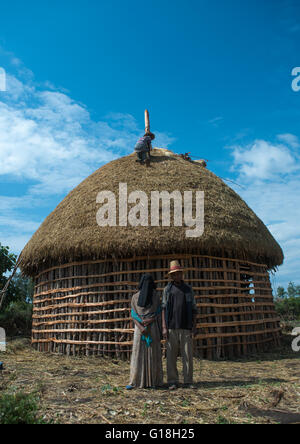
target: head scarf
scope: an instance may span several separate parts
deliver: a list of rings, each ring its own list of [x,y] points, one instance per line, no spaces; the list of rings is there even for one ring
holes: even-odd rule
[[[140,292],[137,305],[141,307],[146,307],[152,304],[152,300],[153,292],[156,288],[156,285],[151,275],[147,273],[143,275],[140,281],[138,288]]]

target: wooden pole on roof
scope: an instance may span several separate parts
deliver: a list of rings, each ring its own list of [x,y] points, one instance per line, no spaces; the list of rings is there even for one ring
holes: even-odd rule
[[[150,133],[150,123],[149,112],[146,108],[145,113],[145,133]]]

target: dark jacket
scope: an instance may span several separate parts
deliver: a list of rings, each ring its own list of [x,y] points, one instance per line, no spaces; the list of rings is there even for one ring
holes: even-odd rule
[[[151,142],[152,141],[151,137],[147,135],[148,136],[144,136],[139,139],[135,146],[135,151],[138,152],[146,151],[146,152],[151,150],[152,147]]]
[[[187,311],[187,321],[188,329],[193,329],[193,315],[197,313],[198,310],[197,307],[194,296],[194,292],[191,286],[183,282],[182,281],[182,285],[180,289],[184,292]],[[168,328],[170,317],[170,305],[169,301],[172,290],[172,286],[175,285],[172,281],[164,289],[163,294],[162,305],[162,309],[165,309],[165,314],[166,328]]]

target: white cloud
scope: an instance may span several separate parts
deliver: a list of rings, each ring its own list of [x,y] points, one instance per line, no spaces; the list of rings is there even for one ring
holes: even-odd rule
[[[0,195],[0,212],[5,212],[13,210],[17,208],[29,208],[33,206],[34,201],[31,196],[14,197],[10,196]]]
[[[35,87],[27,85],[10,75],[8,94],[5,101],[0,101],[0,175],[12,175],[16,177],[33,180],[37,183],[32,187],[31,192],[45,194],[65,192],[76,185],[104,162],[109,161],[121,154],[126,154],[133,151],[134,144],[142,132],[133,116],[126,114],[115,113],[108,115],[108,121],[93,122],[87,108],[77,103],[64,93],[51,91],[38,91]],[[158,142],[167,147],[173,140],[169,135],[158,133]]]
[[[238,172],[240,177],[244,179],[256,179],[267,180],[277,178],[280,176],[292,173],[300,170],[300,166],[298,162],[298,156],[289,149],[286,145],[280,144],[274,144],[264,140],[257,140],[245,147],[239,146],[232,147],[233,151],[232,153],[234,160],[232,170]]]
[[[277,138],[289,145],[275,145],[270,142],[259,140],[247,146],[232,147],[232,155],[234,160],[233,169],[238,175],[237,181],[243,185],[243,189],[234,187],[241,196],[263,221],[281,246],[285,256],[284,264],[279,268],[274,281],[276,285],[287,285],[290,280],[300,283],[300,258],[299,254],[300,248],[300,180],[299,175],[300,163],[298,155],[293,150],[298,139],[296,136],[282,135]]]
[[[279,140],[285,143],[295,149],[300,147],[300,145],[298,137],[292,134],[288,133],[284,134],[281,134],[277,136],[278,140]]]
[[[104,143],[100,135],[93,135],[94,122],[91,121],[88,111],[83,107],[75,103],[67,96],[61,93],[46,91],[40,92],[32,91],[29,97],[21,107],[19,101],[16,105],[10,95],[6,103],[0,101],[0,175],[10,175],[33,180],[38,183],[37,187],[40,193],[55,193],[62,192],[77,184],[83,177],[104,162],[112,159],[114,155],[110,148],[114,145],[114,140],[108,137]],[[24,92],[28,94],[28,90],[22,89],[20,85],[16,80],[17,90],[16,96],[24,98]],[[122,140],[122,130],[118,136]],[[32,107],[32,102],[36,103]]]
[[[9,233],[6,235],[2,231],[0,232],[1,238],[1,244],[5,246],[9,246],[11,252],[15,254],[19,255],[20,253],[23,249],[30,239],[32,235],[32,233],[22,234],[22,232],[21,231],[14,233]]]
[[[222,116],[218,116],[214,118],[213,118],[208,121],[208,124],[215,126],[219,126],[218,125],[222,120],[223,122],[223,118]]]
[[[0,203],[0,242],[11,246],[18,253],[41,223],[40,206],[45,209],[50,203],[51,196],[57,196],[57,204],[64,195],[103,164],[115,158],[132,152],[137,138],[143,134],[143,130],[132,115],[119,113],[108,113],[104,120],[98,121],[93,120],[86,106],[73,100],[67,90],[55,87],[51,82],[38,83],[34,81],[33,73],[29,70],[12,54],[0,48],[0,54],[8,58],[13,74],[7,68],[7,91],[0,94],[0,179],[6,187],[6,182],[24,184],[23,196],[10,196],[1,190]],[[166,147],[174,140],[170,135],[156,131],[156,145]],[[52,198],[50,212],[55,199]]]
[[[24,99],[29,96],[33,93],[33,87],[28,84],[26,84],[21,81],[16,77],[12,75],[8,74],[7,73],[6,80],[7,86],[6,90],[5,95],[2,97],[5,98],[7,102],[10,101],[17,103],[19,100],[18,106],[21,107],[24,105]]]
[[[12,218],[13,217],[4,216],[0,216],[0,226],[5,226],[9,228],[9,230],[20,230],[20,229],[24,232],[30,232],[34,231],[38,228],[39,224],[39,223],[28,220]]]
[[[25,212],[23,213],[21,208],[23,208],[22,202],[19,202],[20,206],[19,207],[16,198],[10,197],[4,198],[6,210],[0,213],[0,243],[3,245],[8,245],[13,252],[18,253],[22,250],[33,234],[39,227],[42,221],[36,215],[36,220],[32,220],[30,215]],[[34,208],[33,206],[30,213],[34,213]],[[2,196],[0,201],[2,204]]]

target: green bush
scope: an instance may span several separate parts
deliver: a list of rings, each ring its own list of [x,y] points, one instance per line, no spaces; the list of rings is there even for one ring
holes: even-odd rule
[[[14,393],[10,393],[4,394],[0,397],[0,424],[47,424],[42,418],[38,416],[38,400],[35,395],[31,394],[26,394],[22,392],[18,392]]]
[[[18,335],[26,336],[31,336],[32,312],[32,304],[24,301],[17,301],[15,302],[11,302],[0,314],[0,326],[5,329],[7,336],[20,336]]]
[[[275,307],[279,315],[283,318],[289,320],[293,320],[300,319],[300,296],[295,296],[297,297],[292,297],[283,299],[279,299],[275,300]]]
[[[296,285],[292,282],[290,282],[286,290],[282,287],[278,287],[276,296],[275,301],[275,307],[278,313],[284,321],[291,321],[300,320],[300,285]]]

